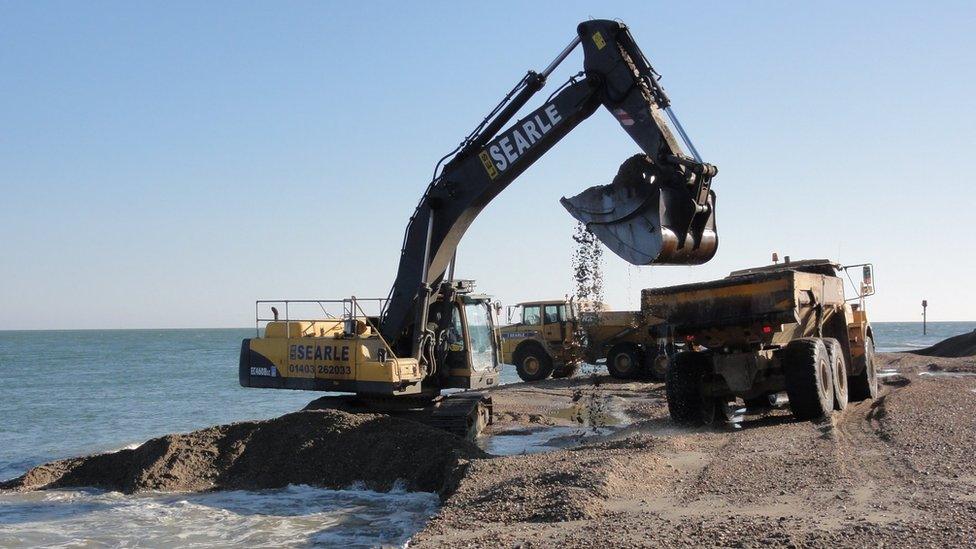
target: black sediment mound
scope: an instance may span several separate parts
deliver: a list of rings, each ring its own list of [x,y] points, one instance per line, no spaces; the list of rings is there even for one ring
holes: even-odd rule
[[[335,410],[305,410],[265,421],[245,422],[216,426],[184,434],[173,434],[153,439],[134,449],[56,461],[33,468],[21,477],[0,484],[0,489],[29,490],[74,487],[93,487],[129,493],[151,490],[168,491],[188,491],[279,488],[291,484],[304,484],[340,490],[360,481],[370,489],[387,490],[400,479],[410,490],[438,492],[455,483],[459,466],[469,459],[487,456],[475,445],[443,431],[412,421],[376,414],[352,414]]]
[[[962,334],[948,338],[927,348],[911,351],[910,352],[914,354],[926,356],[949,357],[965,357],[976,356],[976,329],[973,332]]]

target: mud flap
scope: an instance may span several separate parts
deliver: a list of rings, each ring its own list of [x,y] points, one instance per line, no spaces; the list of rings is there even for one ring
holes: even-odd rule
[[[709,190],[704,208],[698,207],[691,190],[682,182],[669,181],[668,174],[648,162],[641,154],[624,161],[617,176],[611,184],[592,187],[573,197],[561,199],[561,203],[574,218],[583,223],[615,254],[635,265],[663,264],[678,265],[692,265],[706,263],[716,254],[718,242],[715,221],[715,194]]]

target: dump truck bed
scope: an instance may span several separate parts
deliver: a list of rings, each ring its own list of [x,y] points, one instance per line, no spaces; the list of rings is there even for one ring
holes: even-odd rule
[[[842,280],[838,277],[783,267],[778,269],[739,272],[719,280],[660,288],[642,290],[642,312],[647,316],[663,318],[676,336],[694,340],[706,346],[742,343],[775,343],[811,334],[816,330],[818,305],[822,304],[823,322],[832,312],[843,309],[844,299]]]
[[[596,331],[602,334],[618,332],[630,328],[638,327],[641,323],[641,314],[637,311],[602,311],[598,312],[581,312],[579,316],[582,326],[586,328],[588,332]]]
[[[647,339],[648,333],[648,327],[662,323],[660,319],[646,315],[639,311],[602,311],[600,312],[585,312],[580,314],[581,325],[585,330],[591,342],[597,342],[607,349],[614,344],[624,341],[640,343]]]

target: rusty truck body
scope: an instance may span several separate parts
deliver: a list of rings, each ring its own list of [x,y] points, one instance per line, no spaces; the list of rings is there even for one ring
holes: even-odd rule
[[[737,398],[749,408],[765,407],[774,395],[785,391],[795,417],[806,419],[819,418],[846,407],[848,401],[872,398],[877,395],[873,334],[864,306],[864,297],[873,294],[872,268],[869,264],[843,267],[828,260],[804,260],[733,272],[728,277],[714,281],[642,290],[642,313],[664,319],[665,330],[682,347],[673,357],[667,373],[667,398],[671,417],[680,423],[697,424],[728,420]],[[862,282],[855,298],[845,297],[844,281],[838,274],[854,267],[862,268]]]

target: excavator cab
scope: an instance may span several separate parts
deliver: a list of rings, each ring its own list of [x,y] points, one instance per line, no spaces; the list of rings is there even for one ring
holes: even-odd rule
[[[480,295],[460,295],[454,301],[451,323],[442,336],[446,350],[447,378],[443,386],[453,388],[482,388],[496,385],[499,371],[499,341],[490,296]]]

